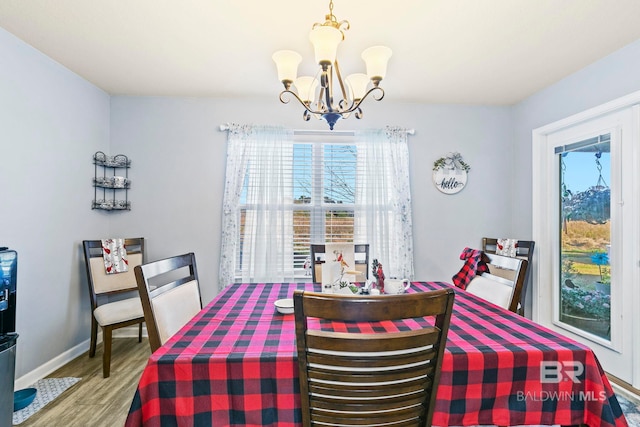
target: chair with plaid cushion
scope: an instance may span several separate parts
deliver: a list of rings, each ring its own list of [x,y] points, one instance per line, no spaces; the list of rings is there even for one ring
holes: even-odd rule
[[[294,306],[302,414],[302,426],[325,425],[347,426],[363,425],[380,426],[431,426],[443,356],[455,295],[452,288],[434,291],[380,296],[351,296],[311,292],[299,290],[294,291]],[[390,332],[384,332],[373,326],[370,333],[355,332],[343,327],[336,331],[328,327],[329,322],[381,322],[426,317],[433,326]]]

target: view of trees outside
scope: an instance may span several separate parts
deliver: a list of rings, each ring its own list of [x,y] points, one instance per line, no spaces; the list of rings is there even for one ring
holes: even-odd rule
[[[610,339],[610,315],[611,281],[610,256],[611,233],[610,224],[610,149],[609,135],[602,135],[595,144],[559,154],[561,171],[561,236],[560,321],[606,339]]]

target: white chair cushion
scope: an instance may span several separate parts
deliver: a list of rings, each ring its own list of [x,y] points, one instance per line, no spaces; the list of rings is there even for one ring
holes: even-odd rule
[[[504,283],[500,281],[481,276],[476,276],[471,280],[466,289],[469,293],[473,294],[501,307],[508,309],[511,301],[513,290],[513,284]]]
[[[121,322],[143,317],[143,311],[141,301],[139,297],[135,297],[107,303],[98,306],[94,311],[94,315],[99,325],[104,326],[115,324]]]
[[[94,293],[99,294],[120,290],[137,288],[134,271],[134,267],[142,264],[142,254],[138,253],[134,253],[129,255],[128,271],[115,274],[106,274],[103,257],[95,257],[90,259],[90,266],[92,274]]]
[[[178,331],[201,310],[198,284],[195,279],[189,282],[163,293],[152,299],[151,303],[153,307],[153,311],[160,340],[163,344]]]

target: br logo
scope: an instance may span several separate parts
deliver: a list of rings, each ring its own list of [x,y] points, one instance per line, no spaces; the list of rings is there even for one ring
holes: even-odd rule
[[[579,377],[584,373],[584,367],[582,363],[578,361],[566,361],[562,362],[558,361],[542,361],[540,367],[540,379],[541,383],[559,383],[563,381],[571,380],[575,383],[580,383]]]

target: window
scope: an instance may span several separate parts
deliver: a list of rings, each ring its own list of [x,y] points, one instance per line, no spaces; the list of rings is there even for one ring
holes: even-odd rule
[[[237,140],[229,136],[227,178],[225,193],[221,263],[221,286],[234,282],[308,281],[310,272],[304,269],[311,243],[340,242],[369,243],[372,257],[388,261],[385,270],[389,276],[395,259],[405,259],[410,267],[396,263],[401,272],[397,276],[408,277],[412,274],[410,199],[408,195],[408,179],[406,145],[406,132],[402,132],[404,144],[400,150],[384,146],[376,148],[376,137],[386,144],[391,144],[387,133],[365,134],[347,138],[330,135],[300,137],[286,132],[273,134],[270,128],[263,134],[254,128],[250,133]],[[375,159],[380,153],[384,153],[386,159]],[[404,182],[400,190],[397,182]]]
[[[292,219],[290,231],[293,251],[291,261],[293,272],[293,279],[303,279],[307,273],[304,268],[305,262],[310,255],[310,243],[337,242],[354,242],[354,216],[357,155],[357,146],[353,144],[317,142],[311,143],[293,142],[292,157],[283,161],[282,173],[291,176],[279,182],[278,185],[291,185],[291,189],[286,191],[294,197],[285,204],[285,209],[290,210]],[[236,277],[242,277],[243,264],[253,260],[242,255],[248,248],[244,245],[245,235],[249,230],[245,225],[248,217],[253,213],[256,207],[248,201],[248,194],[254,190],[251,185],[263,186],[263,183],[248,178],[253,170],[250,162],[243,185],[239,208],[240,216],[240,228],[236,270]]]

